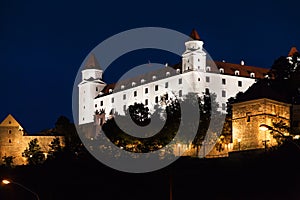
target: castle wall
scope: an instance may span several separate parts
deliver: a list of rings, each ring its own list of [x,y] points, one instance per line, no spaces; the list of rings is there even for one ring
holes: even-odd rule
[[[290,104],[286,104],[281,102],[263,98],[263,99],[254,100],[233,104],[232,130],[233,130],[232,136],[233,140],[233,151],[255,149],[260,148],[264,148],[264,141],[268,140],[267,141],[267,147],[277,145],[277,143],[268,130],[266,131],[260,130],[259,127],[262,123],[273,127],[273,122],[278,122],[281,120],[289,126],[290,124]]]

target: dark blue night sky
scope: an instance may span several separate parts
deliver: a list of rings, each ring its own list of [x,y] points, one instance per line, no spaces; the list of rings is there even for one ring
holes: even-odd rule
[[[11,112],[30,134],[44,129],[53,127],[56,120],[60,115],[66,115],[72,122],[72,90],[75,77],[82,62],[90,51],[102,41],[115,34],[133,28],[150,26],[170,28],[186,34],[190,33],[193,28],[197,29],[205,44],[205,48],[215,60],[224,60],[237,63],[243,58],[246,64],[269,68],[275,59],[282,55],[287,55],[291,46],[300,47],[299,1],[284,1],[280,3],[276,3],[269,1],[239,1],[198,1],[138,1],[129,3],[129,1],[54,1],[32,1],[0,0],[0,64],[1,68],[0,77],[1,98],[0,103],[0,121]],[[152,57],[144,52],[142,54],[137,52],[137,57],[130,55],[115,63],[115,69],[145,63],[150,59],[162,63],[166,62],[166,58],[160,61],[156,60],[157,56]],[[107,75],[109,81],[114,81],[115,77]],[[172,60],[168,63],[177,62]]]

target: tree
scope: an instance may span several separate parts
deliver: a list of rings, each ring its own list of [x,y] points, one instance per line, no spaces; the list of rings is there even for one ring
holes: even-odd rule
[[[28,145],[29,147],[25,149],[23,153],[22,154],[23,157],[27,158],[27,161],[29,165],[38,165],[42,164],[45,160],[45,156],[41,150],[41,148],[39,144],[38,145],[38,141],[35,137],[35,139],[31,140]]]
[[[12,156],[3,156],[2,158],[5,166],[9,168],[11,168],[13,165],[13,159],[16,157]]]
[[[149,124],[151,120],[150,115],[150,113],[148,107],[144,107],[146,106],[142,103],[134,103],[134,105],[130,105],[128,109],[129,115],[130,115],[132,120],[138,125],[141,126],[145,126]]]
[[[50,148],[48,152],[48,159],[53,159],[62,152],[62,147],[60,141],[61,140],[57,137],[55,137],[51,142],[51,144],[49,146]]]

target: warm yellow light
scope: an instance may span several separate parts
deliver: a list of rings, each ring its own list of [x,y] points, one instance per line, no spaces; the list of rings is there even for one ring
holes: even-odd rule
[[[270,130],[269,129],[269,127],[267,125],[263,124],[262,124],[259,126],[259,130],[264,131]]]
[[[241,142],[241,139],[240,138],[236,141]]]
[[[10,181],[4,179],[3,181],[2,179],[2,183],[5,184],[10,184]]]

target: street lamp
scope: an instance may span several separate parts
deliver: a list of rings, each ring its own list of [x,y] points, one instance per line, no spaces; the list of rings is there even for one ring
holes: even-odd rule
[[[276,130],[272,127],[268,125],[264,124],[261,124],[259,127],[260,130],[264,131],[271,130],[269,131],[274,131],[280,134],[280,136],[286,139],[291,142],[295,145],[300,149],[300,146],[292,140],[291,140],[289,136],[285,135],[281,132],[277,130]]]
[[[264,143],[265,153],[267,149],[267,142],[268,142],[270,141],[266,139],[266,131],[271,130],[272,130],[272,127],[265,124],[261,124],[259,127],[260,130],[263,131],[264,131],[265,137],[265,139],[261,141]]]
[[[38,194],[32,191],[32,190],[25,186],[17,182],[6,180],[8,179],[4,179],[3,178],[2,183],[6,185],[11,184],[15,184],[26,190],[30,192],[34,195],[36,195],[34,196],[38,199],[36,200],[40,200]]]

